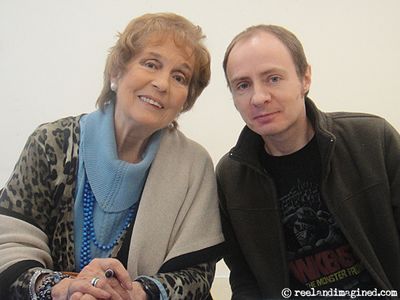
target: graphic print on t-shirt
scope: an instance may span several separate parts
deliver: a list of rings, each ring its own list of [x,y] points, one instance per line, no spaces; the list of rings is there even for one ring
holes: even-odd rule
[[[364,281],[362,273],[364,269],[353,254],[351,249],[332,216],[321,201],[318,186],[311,182],[303,182],[297,178],[297,184],[294,185],[287,195],[283,196],[280,200],[287,244],[287,252],[290,271],[297,282],[310,288],[316,288],[339,287],[345,289],[350,289],[358,286],[362,283],[358,280]]]
[[[282,215],[282,221],[284,229],[288,264],[291,278],[290,287],[299,289],[306,288],[326,289],[331,288],[349,289],[369,287],[372,282],[369,274],[354,254],[348,242],[344,236],[334,217],[327,208],[324,201],[321,197],[320,187],[321,177],[321,160],[317,141],[315,135],[310,142],[301,149],[291,154],[283,156],[272,156],[261,149],[260,156],[263,166],[274,179]]]
[[[283,215],[283,223],[288,234],[294,237],[288,241],[297,241],[296,245],[289,245],[289,257],[292,255],[301,254],[314,248],[330,244],[343,243],[344,240],[333,219],[326,209],[321,208],[320,194],[318,188],[315,184],[308,182],[303,183],[298,179],[297,185],[293,187],[289,193],[280,199],[281,207]]]

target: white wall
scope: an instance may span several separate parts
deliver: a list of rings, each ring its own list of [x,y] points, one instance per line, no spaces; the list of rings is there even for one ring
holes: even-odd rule
[[[310,95],[322,109],[330,111],[338,110],[371,112],[385,117],[399,130],[400,124],[398,107],[400,80],[399,72],[400,68],[400,0],[338,0],[332,1],[310,0],[249,0],[245,1],[225,0],[184,1],[180,0],[67,0],[0,0],[0,137],[1,141],[0,160],[0,186],[4,185],[28,136],[38,124],[65,116],[92,111],[102,84],[102,75],[107,49],[114,44],[116,31],[122,31],[130,19],[147,12],[171,11],[181,14],[200,25],[208,36],[207,44],[212,54],[212,82],[200,98],[192,111],[181,117],[181,129],[208,149],[215,162],[233,145],[243,124],[232,104],[232,100],[225,83],[221,63],[225,48],[234,35],[248,26],[261,23],[271,23],[285,26],[296,34],[302,42],[313,71],[313,82]],[[226,271],[222,266],[218,273],[226,276]]]

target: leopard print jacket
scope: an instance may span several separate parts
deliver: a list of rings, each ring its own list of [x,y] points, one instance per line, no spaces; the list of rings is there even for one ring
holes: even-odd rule
[[[80,133],[79,122],[80,116],[66,118],[39,126],[29,138],[16,165],[12,175],[6,186],[0,192],[0,202],[1,214],[10,210],[12,216],[18,216],[41,229],[48,236],[54,270],[65,271],[75,271],[74,248],[73,213],[76,177],[78,165],[78,153]],[[162,283],[170,299],[210,299],[209,291],[214,277],[215,269],[215,262],[208,262],[174,272],[155,274],[153,277]],[[13,284],[10,288],[10,298],[17,299],[29,299],[28,284],[33,272],[27,269]],[[121,245],[120,241],[111,255],[115,255]]]

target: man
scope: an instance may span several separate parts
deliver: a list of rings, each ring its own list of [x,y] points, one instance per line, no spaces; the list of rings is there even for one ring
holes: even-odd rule
[[[229,267],[233,299],[266,299],[288,296],[286,288],[293,290],[379,290],[400,289],[400,242],[399,238],[400,172],[400,135],[381,117],[357,113],[322,113],[307,96],[311,82],[311,72],[301,44],[293,34],[282,27],[270,25],[259,25],[247,29],[235,37],[227,49],[223,64],[226,77],[236,107],[246,124],[235,147],[221,159],[217,167],[217,173],[224,231],[229,251],[224,259]]]

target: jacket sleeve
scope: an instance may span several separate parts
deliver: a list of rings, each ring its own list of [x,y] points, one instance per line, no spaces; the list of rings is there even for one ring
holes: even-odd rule
[[[385,154],[385,160],[389,182],[390,185],[391,197],[394,215],[396,222],[398,231],[400,232],[400,135],[389,123],[385,122],[385,128],[384,126],[385,134],[384,148]]]
[[[258,287],[257,282],[252,273],[241,250],[239,242],[238,242],[232,226],[226,204],[227,199],[225,198],[223,189],[219,179],[218,170],[217,172],[217,180],[221,214],[222,229],[225,237],[227,253],[224,257],[224,260],[230,270],[230,283],[232,291],[232,299],[237,300],[254,300],[262,298]]]
[[[200,264],[173,272],[159,273],[151,277],[159,281],[165,290],[166,294],[166,299],[192,299],[201,300],[212,299],[210,295],[210,289],[214,278],[216,262],[213,261]]]
[[[5,186],[0,192],[0,295],[8,294],[8,289],[15,280],[26,272],[30,268],[35,267],[52,266],[52,261],[48,244],[48,238],[44,230],[48,222],[51,209],[50,200],[50,189],[47,181],[50,175],[48,160],[45,149],[40,141],[42,130],[36,130],[29,138],[25,146],[10,178]],[[29,282],[29,277],[25,280]]]

